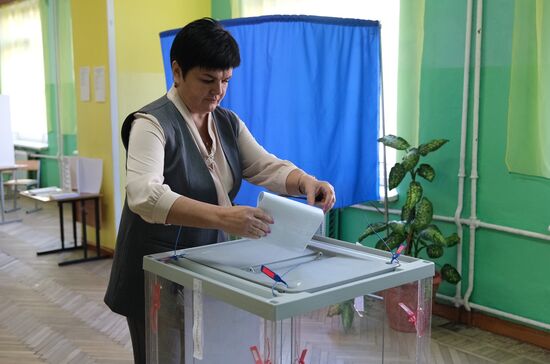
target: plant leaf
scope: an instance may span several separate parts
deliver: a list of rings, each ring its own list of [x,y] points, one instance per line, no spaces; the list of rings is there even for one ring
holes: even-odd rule
[[[413,208],[409,208],[405,206],[404,205],[401,211],[401,218],[403,221],[407,221],[407,223],[408,223],[414,219],[414,212],[415,214],[414,205]]]
[[[422,239],[441,246],[445,246],[447,245],[446,240],[443,235],[439,229],[436,225],[429,225],[419,233],[419,234]]]
[[[415,211],[415,215],[414,219],[412,223],[413,228],[418,231],[424,228],[431,223],[433,216],[433,207],[431,202],[424,196],[416,205]]]
[[[435,244],[431,244],[426,248],[426,252],[430,258],[434,259],[439,258],[442,256],[443,256],[443,246]]]
[[[388,249],[384,243],[385,240],[387,241],[387,239],[384,239],[386,240],[379,239],[375,245],[374,247],[377,249],[381,250],[388,251]]]
[[[417,148],[411,148],[403,158],[401,163],[403,167],[407,172],[413,169],[417,164],[419,160],[420,156]]]
[[[393,250],[394,249],[401,244],[404,240],[405,239],[403,235],[397,234],[392,232],[390,235],[383,240],[381,239],[376,243],[375,248],[380,250],[389,251]]]
[[[461,281],[461,276],[455,268],[449,264],[445,264],[441,269],[441,275],[444,280],[452,284],[456,284]]]
[[[422,239],[418,239],[418,242],[423,246],[427,248],[428,244],[427,242]]]
[[[421,184],[415,181],[411,181],[411,182],[407,191],[406,200],[402,208],[401,215],[401,219],[407,222],[411,221],[413,217],[411,213],[414,209],[415,206],[421,198],[423,193],[423,189]]]
[[[425,179],[430,182],[435,178],[435,171],[430,165],[426,164],[422,164],[418,167],[417,172],[417,174]]]
[[[389,178],[389,189],[391,190],[398,186],[405,176],[407,172],[407,171],[400,163],[396,163],[391,169],[390,171]]]
[[[359,237],[357,241],[361,242],[366,238],[371,235],[377,233],[386,229],[388,225],[384,222],[377,222],[379,223],[370,224],[366,229]]]
[[[390,223],[389,221],[389,226],[392,232],[399,235],[404,236],[406,235],[406,222],[404,221],[391,221]]]
[[[385,136],[380,138],[377,140],[385,145],[385,146],[393,148],[399,150],[405,150],[410,147],[410,144],[404,139],[400,137],[398,137],[394,135],[387,135]]]
[[[451,247],[457,245],[460,241],[460,239],[457,233],[453,233],[445,239],[445,243],[446,247]]]
[[[338,315],[340,315],[342,311],[341,308],[340,304],[335,304],[329,306],[327,314],[328,317],[332,317]]]
[[[435,139],[427,143],[420,145],[418,148],[420,155],[425,156],[429,153],[434,151],[438,149],[443,145],[449,141],[450,140],[444,139]]]
[[[341,319],[343,328],[345,332],[349,331],[351,328],[353,323],[354,315],[353,300],[351,300],[340,304],[341,308]]]

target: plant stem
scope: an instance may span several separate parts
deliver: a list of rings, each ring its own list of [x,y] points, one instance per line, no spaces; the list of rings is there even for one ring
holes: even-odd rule
[[[408,232],[406,240],[407,242],[406,253],[407,251],[406,255],[411,255],[414,243],[413,236],[413,231],[412,227],[411,227]]]

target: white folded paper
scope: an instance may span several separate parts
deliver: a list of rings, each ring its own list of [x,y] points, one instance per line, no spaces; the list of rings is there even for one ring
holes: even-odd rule
[[[274,224],[270,225],[271,231],[268,235],[259,240],[263,242],[284,246],[291,249],[302,250],[305,248],[321,224],[324,218],[324,214],[322,209],[269,193],[265,192],[261,192],[258,197],[258,207],[274,218]]]

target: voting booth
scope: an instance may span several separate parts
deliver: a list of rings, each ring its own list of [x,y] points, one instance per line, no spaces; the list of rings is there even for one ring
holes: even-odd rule
[[[316,224],[306,210],[315,208],[285,199],[279,211],[280,197],[273,198],[266,195],[259,198],[270,201],[261,207],[274,217],[275,223],[268,237],[256,240],[244,239],[157,254],[144,257],[147,363],[179,362],[173,358],[180,356],[183,363],[295,364],[352,362],[357,363],[421,363],[430,361],[430,339],[433,263],[405,256],[393,260],[391,253],[310,234],[312,230],[298,231],[302,226],[313,228]],[[390,323],[389,319],[393,314],[410,328]],[[278,239],[303,239],[304,234],[310,236],[303,241],[290,243]],[[167,345],[173,353],[166,354]],[[298,203],[298,208],[288,206]]]

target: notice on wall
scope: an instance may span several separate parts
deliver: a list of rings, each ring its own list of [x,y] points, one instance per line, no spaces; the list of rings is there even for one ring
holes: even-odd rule
[[[79,77],[80,87],[80,100],[84,102],[86,102],[90,101],[90,67],[86,66],[82,67],[80,67]]]
[[[97,66],[99,67],[94,67],[93,71],[94,83],[94,93],[95,101],[98,102],[105,102],[105,67],[103,66]]]

